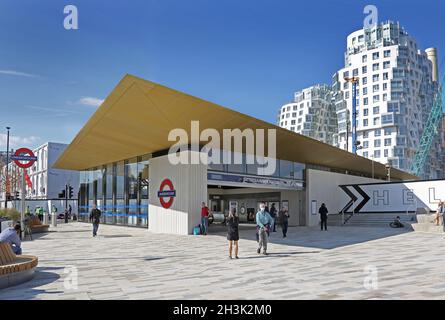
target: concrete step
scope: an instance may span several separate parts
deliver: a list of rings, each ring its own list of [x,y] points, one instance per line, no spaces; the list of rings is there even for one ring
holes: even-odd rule
[[[389,227],[389,224],[394,221],[397,214],[391,214],[356,214],[349,219],[345,226],[378,227]],[[328,220],[328,225],[335,226],[342,226],[342,215],[329,215]],[[406,225],[416,222],[414,214],[399,214],[402,223]],[[349,217],[349,215],[345,215],[345,218]]]
[[[431,223],[415,223],[411,225],[413,226],[411,227],[415,230],[413,231],[422,232],[434,233],[443,234],[444,232],[444,226],[440,225],[441,226],[436,226],[435,224]]]

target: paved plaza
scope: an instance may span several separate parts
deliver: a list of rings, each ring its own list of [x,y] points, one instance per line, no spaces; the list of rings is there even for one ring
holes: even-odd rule
[[[92,238],[90,225],[83,223],[60,224],[51,232],[24,243],[24,253],[39,256],[39,265],[35,278],[30,282],[14,287],[0,290],[0,299],[445,299],[445,270],[443,261],[445,254],[445,240],[443,235],[382,228],[333,227],[327,232],[321,232],[316,228],[290,228],[288,239],[282,240],[280,232],[273,233],[269,247],[270,256],[257,255],[254,229],[248,225],[241,229],[240,260],[228,260],[227,246],[224,227],[213,226],[211,236],[182,236],[151,233],[144,229],[100,225],[98,238]],[[365,286],[370,275],[365,269],[377,272],[377,286]],[[74,274],[72,266],[76,267],[78,278],[77,289],[73,288],[72,278]]]

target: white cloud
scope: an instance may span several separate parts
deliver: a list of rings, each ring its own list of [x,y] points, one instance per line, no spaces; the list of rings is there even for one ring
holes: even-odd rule
[[[36,136],[23,137],[10,135],[9,143],[10,149],[16,149],[20,147],[27,147],[34,148],[41,140],[41,138]],[[1,133],[0,136],[0,147],[1,151],[6,151],[7,138],[7,134],[5,133]]]
[[[23,72],[12,70],[0,70],[0,74],[5,75],[18,76],[22,77],[35,78],[39,78],[40,76]]]
[[[82,97],[79,101],[79,103],[83,105],[95,107],[99,107],[104,101],[105,100],[93,97]]]

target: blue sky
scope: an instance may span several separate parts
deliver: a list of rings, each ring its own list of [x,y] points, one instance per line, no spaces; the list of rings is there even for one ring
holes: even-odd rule
[[[380,21],[389,19],[400,22],[417,40],[421,48],[438,47],[440,60],[445,56],[444,22],[445,2],[434,0],[382,0],[373,2],[356,0],[325,0],[321,1],[269,0],[83,0],[64,1],[60,0],[0,0],[0,150],[5,150],[4,126],[12,126],[12,147],[24,146],[33,147],[48,141],[69,143],[94,112],[98,101],[106,96],[127,72],[168,86],[273,123],[280,105],[291,100],[294,91],[318,83],[329,83],[333,73],[342,67],[347,34],[362,27],[364,18],[363,9],[368,3],[378,6]],[[63,29],[63,7],[69,4],[75,4],[79,11],[79,30],[68,30]]]

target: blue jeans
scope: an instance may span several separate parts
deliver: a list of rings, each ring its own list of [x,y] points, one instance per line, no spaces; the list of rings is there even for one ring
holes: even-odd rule
[[[208,228],[208,217],[202,217],[201,220],[201,224],[203,228],[203,233],[206,234],[207,234]]]
[[[96,236],[97,235],[98,227],[99,229],[99,224],[93,224],[93,236]]]
[[[11,245],[12,251],[15,253],[13,254],[20,255],[22,254],[22,249],[19,247]]]

